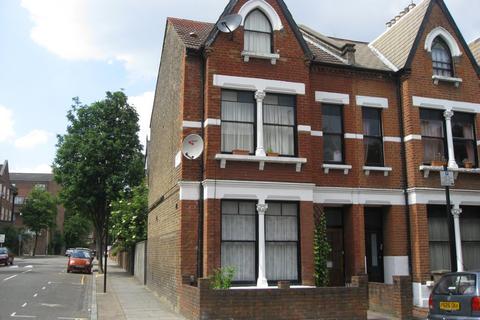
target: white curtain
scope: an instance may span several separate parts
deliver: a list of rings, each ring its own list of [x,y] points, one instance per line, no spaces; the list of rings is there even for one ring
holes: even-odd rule
[[[272,95],[270,94],[265,97],[263,108],[264,126],[264,140],[266,151],[270,150],[274,152],[278,152],[279,154],[292,156],[295,154],[294,143],[295,107],[292,105],[282,105],[277,95]]]
[[[235,267],[234,281],[246,281],[250,282],[255,281],[256,239],[256,219],[255,202],[222,201],[222,234],[221,257],[221,263],[222,267]]]
[[[222,125],[221,132],[222,130],[221,147],[223,152],[232,152],[232,150],[237,149],[247,150],[253,153],[254,149],[254,103],[228,101],[222,100]]]
[[[421,121],[421,128],[424,151],[424,162],[426,163],[430,162],[438,157],[439,154],[442,158],[444,155],[444,139],[443,141],[444,133],[444,127],[443,120],[435,120],[431,119],[427,120],[423,119]],[[428,138],[428,137],[437,137],[442,139]]]
[[[269,203],[269,207],[266,214],[266,273],[267,279],[272,281],[283,280],[298,280],[298,219],[297,215],[298,208],[297,204],[289,203]]]
[[[259,53],[271,53],[271,36],[272,31],[270,23],[266,16],[259,10],[256,10],[249,14],[245,22],[244,31],[244,47],[245,51]]]
[[[429,215],[428,221],[429,225],[430,256],[430,269],[433,271],[447,270],[451,270],[450,257],[448,230],[448,226],[446,217],[441,217],[440,214],[435,214],[433,215]]]
[[[461,226],[462,242],[464,265],[466,270],[471,270],[480,269],[480,210],[476,211],[462,213],[460,220]]]

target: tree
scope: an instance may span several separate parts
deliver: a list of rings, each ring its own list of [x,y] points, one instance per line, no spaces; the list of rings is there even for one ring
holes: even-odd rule
[[[131,191],[129,190],[123,191],[121,199],[112,203],[111,236],[117,241],[117,244],[125,248],[132,247],[138,242],[147,239],[148,207],[148,190],[144,182],[140,186],[134,187]]]
[[[66,208],[74,212],[80,212],[90,219],[95,229],[97,248],[99,255],[100,267],[103,272],[103,261],[101,257],[102,244],[106,237],[104,230],[111,210],[110,204],[119,198],[125,188],[138,185],[144,177],[144,171],[142,149],[138,136],[139,128],[137,111],[127,103],[127,96],[122,92],[107,92],[105,99],[88,105],[82,105],[78,98],[74,98],[74,103],[67,115],[68,122],[67,133],[58,137],[57,152],[53,167],[56,181],[63,187],[60,193],[61,199]]]
[[[55,198],[42,188],[35,187],[29,195],[22,210],[23,223],[35,234],[34,246],[33,251],[33,256],[35,256],[38,238],[40,232],[54,226],[57,213],[57,203]]]
[[[314,251],[315,283],[317,287],[324,287],[328,285],[329,281],[329,274],[327,266],[327,263],[331,249],[330,245],[327,239],[326,217],[325,212],[316,206],[315,209],[315,220],[314,243]]]
[[[87,247],[87,239],[92,230],[92,223],[88,218],[83,215],[79,214],[67,214],[64,225],[64,235],[65,243],[68,248],[79,247]]]

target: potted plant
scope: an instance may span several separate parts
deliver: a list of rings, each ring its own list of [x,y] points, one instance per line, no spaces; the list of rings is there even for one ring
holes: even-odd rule
[[[239,149],[235,149],[231,151],[233,152],[232,153],[235,155],[248,155],[250,154],[249,150]]]
[[[279,155],[279,153],[278,152],[274,152],[271,148],[268,148],[267,152],[267,156],[272,157],[278,157]]]
[[[473,162],[468,159],[465,159],[461,162],[463,162],[464,168],[468,169],[472,169],[473,167]]]
[[[432,166],[437,167],[442,167],[446,165],[446,161],[444,156],[440,153],[437,153],[434,157],[434,158],[431,163]]]

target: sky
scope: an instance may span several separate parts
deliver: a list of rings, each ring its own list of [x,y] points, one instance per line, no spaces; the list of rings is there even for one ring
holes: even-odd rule
[[[56,149],[57,135],[64,134],[67,126],[66,113],[70,109],[73,97],[79,97],[83,103],[88,104],[103,99],[106,91],[124,90],[140,116],[140,141],[144,142],[148,131],[166,20],[168,16],[202,21],[215,22],[227,4],[228,0],[204,0],[200,1],[190,0],[0,0],[0,162],[8,159],[11,172],[50,172]],[[385,24],[412,1],[410,0],[285,0],[297,23],[306,25],[327,35],[358,40],[371,41],[385,30]],[[480,37],[480,0],[444,0],[468,43]]]

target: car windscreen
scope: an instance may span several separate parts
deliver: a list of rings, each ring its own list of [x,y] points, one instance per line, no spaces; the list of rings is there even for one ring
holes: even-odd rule
[[[87,252],[83,251],[74,251],[71,255],[72,258],[83,258],[87,259],[88,258],[89,260],[90,256]]]
[[[5,248],[0,248],[0,254],[7,254],[7,249]]]
[[[433,294],[442,295],[470,295],[475,294],[476,288],[476,274],[458,274],[456,275],[448,275],[443,277],[435,289]]]

